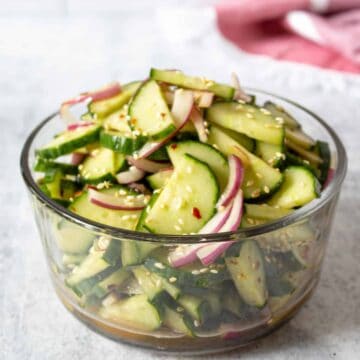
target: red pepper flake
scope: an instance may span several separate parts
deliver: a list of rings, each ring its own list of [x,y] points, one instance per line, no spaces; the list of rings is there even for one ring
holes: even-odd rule
[[[202,218],[200,211],[197,207],[193,207],[192,212],[192,214],[195,218],[200,219]]]
[[[173,149],[176,149],[178,145],[175,143],[174,143],[169,146]]]

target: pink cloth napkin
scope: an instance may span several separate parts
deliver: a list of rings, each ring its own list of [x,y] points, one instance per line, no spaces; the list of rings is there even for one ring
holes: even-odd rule
[[[225,0],[216,5],[219,28],[223,35],[243,49],[252,53],[268,55],[275,58],[311,64],[322,67],[351,72],[360,73],[360,0]]]

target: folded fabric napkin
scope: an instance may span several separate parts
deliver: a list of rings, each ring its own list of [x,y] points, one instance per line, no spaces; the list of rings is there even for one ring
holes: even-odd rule
[[[268,55],[274,58],[306,63],[332,69],[360,73],[360,0],[224,0],[216,5],[217,18],[219,28],[223,35],[243,49],[252,53]]]

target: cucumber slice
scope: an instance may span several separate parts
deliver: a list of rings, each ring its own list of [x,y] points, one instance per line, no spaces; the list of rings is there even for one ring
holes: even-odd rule
[[[210,145],[195,141],[182,141],[184,142],[173,143],[167,147],[168,154],[173,164],[179,163],[179,158],[186,154],[190,155],[199,160],[207,164],[215,175],[219,185],[222,190],[226,187],[228,180],[229,173],[229,169],[227,160],[222,153]],[[192,174],[187,171],[186,174]]]
[[[112,113],[106,117],[103,121],[103,128],[106,130],[112,130],[117,131],[123,133],[131,133],[131,130],[128,124],[127,117],[128,109],[128,105],[126,104],[120,109]]]
[[[277,207],[273,207],[266,204],[244,204],[245,208],[246,215],[250,218],[260,219],[267,220],[272,220],[280,218],[285,216],[293,212],[293,210]]]
[[[175,309],[170,308],[169,306],[165,306],[164,313],[163,321],[163,325],[164,325],[174,331],[174,332],[184,334],[191,337],[194,337],[194,328],[193,323],[189,317],[188,318],[187,314],[183,314]]]
[[[104,147],[120,153],[129,155],[140,149],[146,142],[147,138],[143,136],[135,136],[130,133],[119,132],[117,131],[107,130],[100,133],[100,144]]]
[[[175,300],[179,298],[181,292],[179,288],[174,285],[167,280],[154,273],[152,273],[144,266],[139,266],[132,269],[132,271],[144,292],[148,297],[150,301],[160,294],[165,291]]]
[[[131,328],[144,331],[153,331],[157,329],[161,326],[161,320],[160,315],[156,307],[151,304],[145,294],[139,294],[120,301],[106,307],[102,307],[99,311],[99,315],[104,318]]]
[[[152,232],[156,233],[179,234],[198,232],[206,222],[212,217],[219,194],[219,189],[214,174],[206,164],[186,154],[174,163],[175,169],[173,174],[167,184],[163,189],[145,220],[146,227]]]
[[[89,254],[78,267],[75,267],[69,276],[65,280],[66,285],[70,287],[78,296],[86,295],[90,292],[94,285],[108,276],[117,269],[116,267],[112,267],[102,258],[103,252],[101,251],[94,251],[89,253]]]
[[[331,155],[329,146],[327,142],[321,141],[317,141],[315,148],[316,153],[321,157],[322,161],[323,162],[319,165],[319,169],[320,173],[319,176],[319,180],[322,185],[324,184],[327,178],[329,169],[330,167],[331,159]]]
[[[168,169],[170,170],[166,170],[160,171],[151,175],[147,176],[146,179],[151,188],[154,190],[162,188],[166,185],[170,178],[173,173],[173,169]]]
[[[87,252],[90,247],[93,243],[94,239],[94,235],[90,232],[79,226],[71,223],[63,219],[54,226],[54,235],[58,248],[62,251],[66,253],[73,254],[83,254]]]
[[[305,134],[302,130],[298,129],[293,130],[289,129],[285,129],[285,138],[291,142],[301,147],[306,150],[308,150],[312,148],[315,144],[315,142],[312,138]]]
[[[152,207],[156,201],[158,197],[158,193],[153,193],[153,194],[150,199],[148,204],[147,205],[142,211],[137,224],[136,227],[136,231],[148,232],[148,231],[144,225],[145,224],[145,220]]]
[[[234,246],[228,250],[225,258],[225,262],[240,296],[248,305],[262,308],[266,303],[268,296],[266,284],[266,277],[263,256],[261,250],[255,241],[251,240],[246,240]]]
[[[69,210],[85,218],[102,224],[125,229],[134,230],[141,214],[141,210],[133,210],[129,211],[123,210],[115,210],[107,209],[92,203],[89,199],[87,191],[86,191],[81,195],[69,206]],[[114,186],[111,188],[102,190],[100,191],[115,196],[116,192],[127,193],[129,195],[136,196],[135,193],[119,186]]]
[[[266,101],[264,105],[264,108],[270,111],[273,116],[283,120],[284,121],[284,125],[289,128],[292,129],[300,128],[300,124],[298,123],[294,117],[293,117],[280,106],[270,101]]]
[[[308,160],[305,160],[298,156],[290,152],[286,152],[286,166],[290,166],[293,165],[298,166],[302,166],[306,168],[310,171],[315,175],[318,176],[318,170],[316,167],[312,166]]]
[[[139,256],[139,252],[136,241],[127,241],[123,240],[122,242],[121,249],[121,260],[124,267],[137,264],[140,262]]]
[[[233,98],[235,91],[233,87],[226,85],[217,83],[211,80],[205,78],[188,76],[179,71],[173,71],[161,70],[152,68],[150,72],[150,78],[152,79],[181,87],[197,90],[204,90],[212,92],[216,95],[225,99],[229,100]]]
[[[104,252],[103,258],[108,264],[113,265],[117,264],[118,263],[120,259],[121,249],[121,241],[119,240],[113,239],[109,239],[109,240],[105,238],[105,241],[109,241],[109,243]]]
[[[206,112],[206,117],[208,121],[229,129],[246,135],[252,138],[277,145],[281,145],[283,143],[284,135],[284,130],[282,125],[274,119],[272,115],[262,112],[260,108],[249,104],[243,104],[236,102],[219,102],[212,105]]]
[[[307,168],[299,166],[291,166],[285,169],[284,175],[285,175],[284,181],[279,190],[269,201],[269,205],[276,206],[289,209],[305,205],[314,199],[320,196],[320,185],[317,179]]]
[[[101,101],[91,102],[88,106],[89,112],[96,116],[94,118],[100,119],[105,117],[115,111],[121,108],[124,104],[128,103],[131,98],[135,93],[138,89],[142,83],[136,81],[123,86],[121,93],[115,96],[108,99],[100,100]]]
[[[62,262],[64,266],[69,267],[74,267],[77,265],[78,265],[85,259],[86,255],[80,254],[69,254],[65,253],[62,258]]]
[[[236,289],[232,286],[230,287],[224,291],[224,295],[222,299],[222,305],[224,309],[230,312],[240,318],[244,315],[246,309],[245,308],[246,306],[240,297]]]
[[[253,152],[255,151],[256,143],[256,141],[245,135],[235,131],[225,128],[224,128],[220,126],[212,125],[209,127],[214,128],[220,128],[223,132],[229,136],[248,150],[248,151]]]
[[[85,146],[98,140],[100,129],[99,125],[94,124],[89,126],[84,127],[80,127],[75,130],[71,131],[66,131],[57,136],[57,137],[48,144],[41,148],[36,150],[36,154],[41,157],[46,158],[56,158],[63,155],[70,153],[80,148]]]
[[[132,130],[137,131],[145,136],[149,136],[154,140],[160,139],[165,137],[176,129],[171,113],[162,94],[160,86],[154,80],[148,80],[139,89],[130,103],[128,113],[131,118],[129,121],[129,125]]]
[[[72,201],[74,197],[76,192],[82,189],[79,187],[79,183],[76,182],[68,179],[61,179],[60,182],[60,187],[61,197],[65,200],[70,200]]]
[[[229,274],[223,266],[214,266],[211,273],[209,268],[201,267],[195,270],[182,270],[173,268],[164,262],[161,262],[154,258],[149,257],[145,260],[144,264],[147,269],[167,280],[169,279],[173,279],[176,285],[187,290],[191,288],[199,288],[206,289],[218,287],[221,283],[230,278]]]
[[[185,310],[191,317],[199,323],[199,325],[208,319],[211,313],[211,308],[209,304],[206,300],[190,295],[185,294],[180,297],[177,301]]]
[[[104,297],[112,291],[117,289],[121,287],[129,278],[130,274],[124,269],[122,268],[115,271],[107,277],[101,281],[96,284],[91,290],[90,294],[88,295],[93,295],[97,297],[98,298],[102,298]]]
[[[82,181],[86,183],[95,184],[108,180],[113,180],[116,173],[126,164],[125,157],[123,154],[116,153],[109,149],[102,147],[92,151],[92,154],[86,158],[82,165],[79,166],[79,171]]]
[[[255,154],[262,159],[267,163],[273,167],[277,167],[280,168],[284,162],[286,158],[284,151],[284,147],[281,143],[281,145],[277,145],[271,144],[261,141],[256,141],[256,149]]]
[[[45,176],[43,180],[43,186],[46,187],[48,196],[52,198],[53,199],[61,199],[61,182],[63,175],[62,171],[59,169],[50,169],[46,171]]]
[[[76,175],[78,172],[78,167],[75,165],[70,164],[66,163],[58,162],[52,160],[39,157],[36,160],[36,162],[34,167],[34,171],[39,172],[45,172],[49,170],[56,169],[61,170],[63,174]]]

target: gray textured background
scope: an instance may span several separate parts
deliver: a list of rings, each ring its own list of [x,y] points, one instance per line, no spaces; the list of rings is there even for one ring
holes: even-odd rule
[[[320,284],[313,297],[295,319],[274,334],[243,350],[212,358],[273,359],[357,359],[360,352],[360,226],[360,141],[360,77],[316,69],[307,66],[276,62],[266,58],[246,56],[224,41],[211,26],[207,12],[202,10],[175,17],[168,12],[151,10],[151,4],[176,5],[180,1],[94,1],[0,0],[0,122],[3,128],[0,134],[1,153],[0,170],[1,228],[0,265],[0,359],[141,359],[150,358],[149,353],[139,349],[115,343],[91,332],[70,315],[58,301],[51,287],[30,206],[20,174],[18,163],[21,146],[33,126],[56,108],[61,100],[84,89],[91,88],[114,79],[129,80],[145,76],[150,66],[177,68],[226,81],[230,71],[237,71],[244,84],[273,91],[302,103],[326,119],[337,131],[346,145],[349,157],[349,170],[338,208]],[[179,357],[151,353],[151,358],[174,359]],[[196,5],[212,2],[199,0]]]

